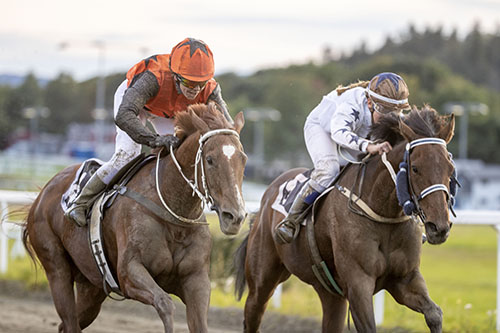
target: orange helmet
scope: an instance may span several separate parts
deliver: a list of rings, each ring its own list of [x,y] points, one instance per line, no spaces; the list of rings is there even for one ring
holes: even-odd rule
[[[173,48],[170,55],[170,68],[172,72],[192,81],[198,81],[196,82],[206,81],[212,78],[214,74],[214,64],[213,55],[210,49],[203,41],[192,38],[186,38],[175,46]]]

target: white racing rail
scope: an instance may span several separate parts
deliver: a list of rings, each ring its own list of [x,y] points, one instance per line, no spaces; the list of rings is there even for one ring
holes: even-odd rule
[[[8,246],[8,239],[10,238],[15,240],[10,256],[14,257],[25,254],[21,238],[21,227],[13,221],[9,221],[9,205],[30,205],[39,193],[33,192],[10,191],[0,190],[0,226],[0,274],[7,272],[9,255]],[[497,297],[496,326],[497,332],[500,332],[500,230],[500,211],[456,210],[457,218],[452,218],[452,222],[456,224],[477,225],[485,226],[488,225],[492,226],[497,232]],[[375,316],[377,325],[383,324],[385,291],[382,291],[374,296]],[[247,203],[247,211],[252,212],[258,209],[259,203],[251,201]],[[275,306],[279,306],[280,302],[280,295],[274,295],[273,299]]]
[[[9,205],[30,205],[36,197],[38,193],[34,192],[8,191],[4,190],[0,190],[0,274],[6,273],[8,266],[8,239],[10,238],[15,240],[11,253],[11,257],[21,256],[25,255],[24,249],[21,238],[21,227],[13,221],[9,221]]]

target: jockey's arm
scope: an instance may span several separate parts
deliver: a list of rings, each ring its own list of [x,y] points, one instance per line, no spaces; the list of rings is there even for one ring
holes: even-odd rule
[[[150,146],[154,146],[155,139],[157,141],[158,134],[151,132],[147,127],[143,125],[138,116],[140,111],[142,110],[147,102],[158,93],[160,87],[156,77],[150,71],[145,71],[135,78],[125,92],[115,119],[115,124],[132,138],[136,143],[143,144]]]
[[[218,83],[216,87],[213,91],[208,98],[209,103],[210,101],[214,102],[217,108],[225,117],[231,124],[234,124],[232,117],[230,115],[226,104],[222,97],[221,89],[219,84]]]
[[[357,122],[360,121],[359,112],[354,106],[344,102],[338,105],[333,117],[330,121],[330,133],[332,140],[341,146],[347,148],[360,151],[366,153],[367,146],[372,142],[365,138],[360,137],[355,131]]]

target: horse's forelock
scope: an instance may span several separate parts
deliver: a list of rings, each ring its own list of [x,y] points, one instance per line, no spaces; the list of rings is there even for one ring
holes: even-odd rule
[[[231,126],[226,119],[222,113],[216,108],[215,104],[211,103],[206,105],[203,112],[199,115],[202,120],[207,124],[210,129],[215,129],[230,128]]]
[[[175,128],[175,133],[178,138],[182,140],[183,139],[193,133],[197,130],[191,120],[191,116],[188,111],[182,111],[176,115]]]
[[[440,130],[443,125],[443,117],[438,114],[439,113],[427,104],[422,108],[420,109],[414,106],[409,114],[404,119],[405,123],[418,135],[424,137],[436,137]]]
[[[176,136],[182,139],[199,130],[192,121],[191,111],[195,114],[202,120],[205,122],[209,129],[214,130],[212,129],[230,128],[231,126],[224,116],[216,107],[213,103],[207,104],[198,104],[190,105],[187,110],[181,112],[176,115]]]

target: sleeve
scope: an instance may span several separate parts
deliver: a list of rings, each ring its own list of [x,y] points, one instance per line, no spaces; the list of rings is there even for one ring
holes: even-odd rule
[[[136,143],[148,145],[158,136],[154,133],[141,123],[138,117],[139,113],[144,107],[148,101],[158,93],[159,89],[159,84],[155,76],[150,71],[145,71],[134,78],[124,95],[115,118],[115,124],[132,138]]]
[[[213,91],[208,98],[208,101],[212,101],[216,104],[217,108],[225,117],[232,125],[234,123],[233,120],[230,115],[226,104],[222,97],[221,89],[219,84],[217,84],[217,85]]]
[[[366,148],[370,142],[370,141],[357,135],[355,131],[357,123],[361,121],[360,116],[360,112],[356,106],[344,102],[338,105],[337,109],[330,122],[330,131],[332,140],[341,146],[350,149],[366,152]]]

